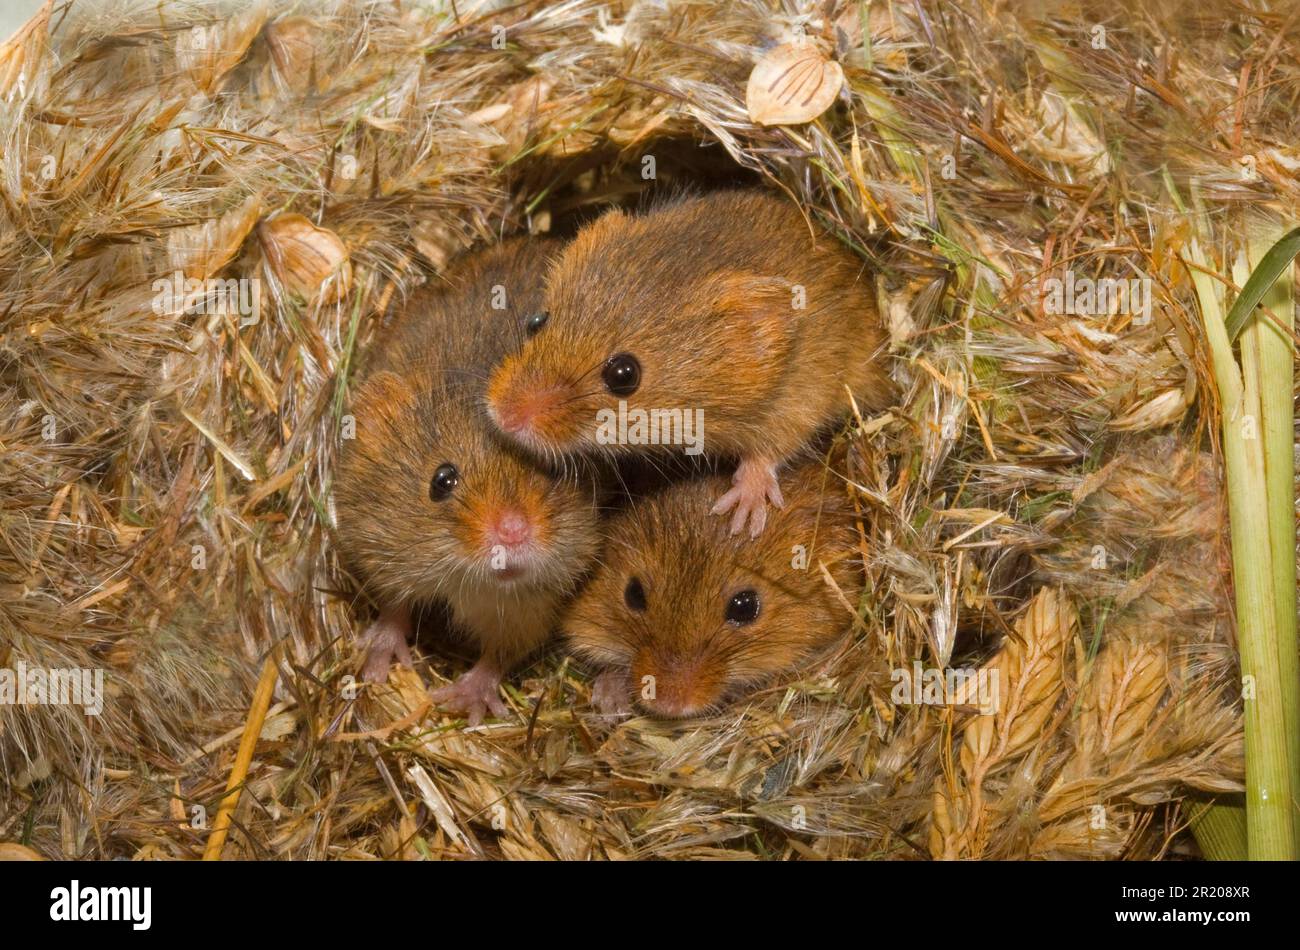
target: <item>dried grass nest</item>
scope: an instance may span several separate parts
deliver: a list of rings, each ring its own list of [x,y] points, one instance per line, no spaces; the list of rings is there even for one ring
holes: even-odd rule
[[[925,858],[1156,857],[1183,851],[1188,798],[1241,789],[1242,749],[1213,400],[1191,288],[1178,254],[1188,235],[1168,190],[1197,191],[1216,229],[1211,246],[1227,261],[1245,213],[1298,218],[1300,26],[1285,4],[1163,4],[656,0],[409,4],[351,1],[255,4],[52,1],[0,54],[0,667],[106,668],[110,698],[98,719],[73,708],[0,706],[0,837],[50,857],[195,858],[228,780],[259,666],[269,653],[279,674],[224,855],[261,858]],[[424,688],[464,669],[464,659],[426,646],[427,664],[372,693],[348,688],[364,611],[334,557],[327,497],[349,383],[402,299],[462,249],[521,230],[554,230],[609,203],[707,178],[745,178],[779,190],[873,261],[889,323],[899,405],[849,432],[868,588],[842,649],[823,663],[704,722],[605,721],[586,706],[590,679],[554,649],[511,679],[513,719],[474,731],[423,704]],[[799,32],[842,67],[847,89],[814,122],[757,126],[745,110],[746,80],[758,56]],[[1152,320],[1045,313],[1040,281],[1064,265],[1085,276],[1148,274],[1155,288]],[[996,668],[1003,678],[998,712],[891,702],[891,671],[915,663]],[[179,270],[191,278],[259,277],[265,295],[259,323],[151,306],[153,281]],[[642,179],[643,157],[658,158],[656,180]]]

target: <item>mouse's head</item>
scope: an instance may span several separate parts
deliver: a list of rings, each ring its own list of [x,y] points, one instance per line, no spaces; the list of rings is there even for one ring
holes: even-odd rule
[[[612,450],[629,442],[612,438],[605,422],[621,411],[701,413],[704,426],[715,433],[751,424],[756,408],[772,397],[792,342],[792,286],[723,240],[723,231],[737,226],[701,212],[697,202],[685,202],[640,217],[613,210],[582,230],[558,258],[548,276],[543,309],[527,322],[525,345],[495,368],[487,389],[487,408],[498,429],[522,445],[544,455]]]
[[[853,554],[855,534],[838,478],[813,465],[789,480],[786,508],[776,511],[759,538],[730,535],[725,520],[708,516],[710,507],[728,483],[717,477],[675,486],[644,500],[610,521],[603,563],[569,610],[563,629],[575,651],[597,664],[629,672],[634,699],[645,712],[665,718],[691,717],[715,710],[737,693],[787,671],[847,630],[852,618],[823,575],[818,562],[824,562],[848,602],[855,604],[862,585],[859,564]]]
[[[497,585],[504,592],[519,586],[570,589],[595,553],[598,541],[593,495],[574,480],[559,481],[498,436],[483,418],[476,382],[447,372],[441,378],[384,369],[367,378],[354,399],[355,439],[344,444],[335,485],[340,547],[376,590],[399,601],[425,600],[468,585]]]

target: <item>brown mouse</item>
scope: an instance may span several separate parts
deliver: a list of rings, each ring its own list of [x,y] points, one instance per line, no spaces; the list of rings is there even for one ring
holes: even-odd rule
[[[731,486],[710,509],[714,514],[732,510],[732,532],[749,523],[754,535],[764,528],[767,502],[782,504],[777,470],[848,410],[850,391],[863,410],[884,408],[893,389],[881,356],[885,339],[871,281],[862,261],[828,233],[810,228],[795,204],[759,191],[718,192],[676,201],[639,215],[612,210],[581,230],[557,260],[547,279],[544,310],[524,347],[494,370],[487,391],[488,410],[499,429],[530,450],[549,457],[617,450],[600,421],[623,405],[632,412],[700,411],[706,452],[739,460]]]
[[[789,670],[845,633],[853,621],[848,609],[827,582],[818,564],[824,563],[847,602],[855,607],[864,583],[853,517],[842,479],[819,462],[800,465],[787,475],[786,505],[774,513],[761,536],[733,535],[723,522],[706,517],[727,477],[717,476],[674,484],[637,502],[610,520],[602,564],[569,608],[560,628],[577,655],[604,669],[593,688],[593,702],[605,712],[625,710],[631,700],[647,713],[666,718],[684,718],[716,711],[730,698]]]
[[[501,717],[509,712],[497,693],[501,677],[552,632],[561,604],[583,576],[599,546],[594,490],[574,477],[558,479],[493,430],[483,411],[482,395],[489,367],[523,340],[526,321],[540,308],[542,273],[560,245],[547,239],[516,239],[460,259],[448,270],[445,288],[419,294],[373,356],[373,367],[352,400],[357,436],[343,445],[334,489],[339,547],[382,610],[363,637],[368,646],[364,675],[369,680],[384,680],[395,657],[408,664],[413,608],[426,601],[445,600],[455,622],[479,644],[480,660],[453,684],[432,694],[434,700],[466,714],[477,725],[487,710]]]

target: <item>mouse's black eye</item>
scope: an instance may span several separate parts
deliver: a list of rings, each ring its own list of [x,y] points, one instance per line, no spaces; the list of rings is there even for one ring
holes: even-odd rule
[[[725,611],[725,618],[727,622],[737,626],[745,625],[754,621],[759,614],[761,607],[760,597],[756,591],[751,589],[738,592],[730,598]]]
[[[641,367],[634,355],[623,353],[609,358],[604,365],[602,376],[606,389],[612,394],[621,397],[630,395],[638,389],[641,378]]]
[[[624,601],[628,608],[637,612],[644,612],[647,606],[645,590],[639,578],[633,576],[628,582],[624,591]]]
[[[526,335],[531,338],[544,327],[548,321],[550,312],[542,311],[533,314],[526,318],[524,326]]]
[[[430,482],[429,495],[430,499],[436,502],[444,501],[452,494],[459,482],[459,473],[456,467],[450,463],[443,463],[436,470]]]

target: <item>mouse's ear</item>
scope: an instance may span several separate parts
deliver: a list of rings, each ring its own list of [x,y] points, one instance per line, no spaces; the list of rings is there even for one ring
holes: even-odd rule
[[[614,208],[581,227],[568,243],[552,249],[548,255],[543,280],[543,308],[549,310],[573,308],[570,319],[587,311],[591,305],[581,305],[587,294],[599,294],[604,290],[608,277],[618,273],[617,268],[605,276],[611,243],[615,240],[627,217],[621,209]]]
[[[726,319],[726,325],[734,326],[748,337],[740,343],[749,344],[756,357],[764,361],[781,359],[787,355],[795,334],[801,309],[806,305],[801,288],[787,281],[743,272],[729,272],[720,276],[714,301],[715,312]]]
[[[407,382],[397,374],[387,369],[369,376],[356,392],[353,398],[353,414],[364,423],[368,421],[395,424],[404,417],[408,419],[416,404],[416,394]]]
[[[559,283],[567,276],[573,276],[574,272],[583,273],[588,268],[601,264],[608,255],[610,244],[616,240],[625,227],[629,217],[622,209],[616,207],[610,209],[594,220],[582,226],[570,242],[556,253],[548,271],[547,284]]]

